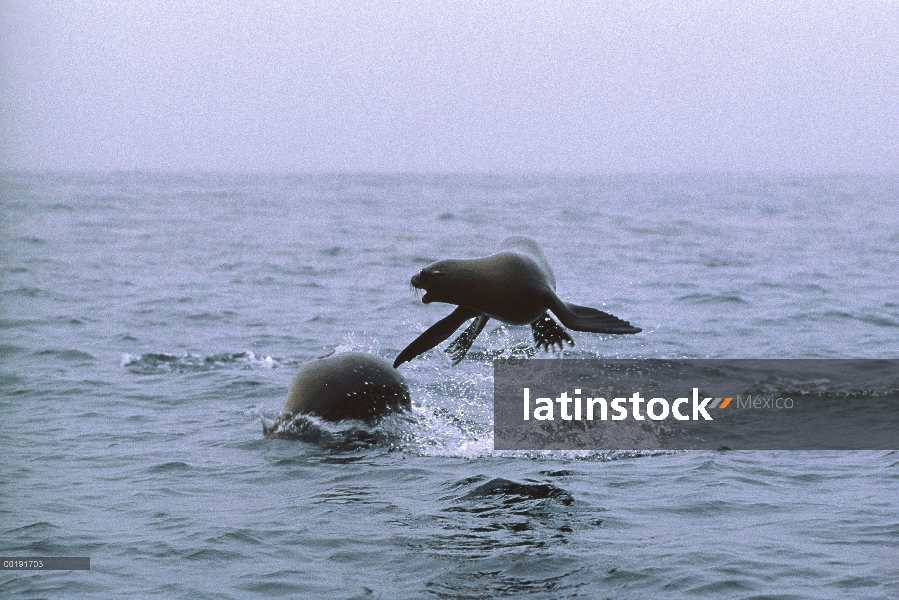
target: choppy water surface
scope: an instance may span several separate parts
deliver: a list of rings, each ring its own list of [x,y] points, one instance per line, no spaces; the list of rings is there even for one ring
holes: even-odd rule
[[[899,177],[626,177],[614,178],[484,177],[37,175],[6,173],[0,202],[0,554],[91,556],[91,572],[2,572],[2,597],[318,598],[647,597],[896,597],[899,593],[899,454],[892,452],[501,453],[492,451],[492,357],[532,354],[529,328],[489,326],[457,367],[438,349],[401,367],[412,389],[413,415],[389,418],[368,435],[345,436],[339,426],[320,425],[318,439],[305,441],[265,438],[261,422],[276,417],[298,364],[332,349],[369,351],[390,359],[451,307],[421,304],[409,288],[409,277],[434,259],[484,256],[507,234],[524,233],[538,239],[554,267],[562,299],[605,309],[644,328],[636,337],[572,333],[577,343],[564,357],[759,358],[896,358],[899,332]]]

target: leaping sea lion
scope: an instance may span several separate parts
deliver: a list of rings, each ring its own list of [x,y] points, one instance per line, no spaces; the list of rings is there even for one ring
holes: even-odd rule
[[[565,327],[577,331],[619,334],[635,334],[643,330],[619,318],[596,309],[564,302],[555,294],[555,280],[552,270],[537,243],[529,237],[516,235],[505,239],[498,245],[496,253],[486,257],[467,260],[442,260],[427,266],[411,278],[412,287],[426,292],[422,298],[423,303],[439,302],[458,305],[453,312],[430,327],[403,350],[394,362],[394,368],[429,350],[448,338],[468,319],[476,319],[445,351],[452,355],[454,365],[461,361],[490,318],[514,325],[531,325],[536,346],[548,350],[552,345],[562,348],[563,342],[574,344],[568,333],[554,321],[547,311],[551,311]]]

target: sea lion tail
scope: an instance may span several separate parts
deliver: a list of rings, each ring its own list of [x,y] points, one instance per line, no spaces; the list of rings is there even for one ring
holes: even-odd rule
[[[631,325],[629,322],[597,309],[559,301],[557,305],[553,307],[553,312],[565,327],[575,331],[618,334],[635,334],[641,332],[641,328]]]

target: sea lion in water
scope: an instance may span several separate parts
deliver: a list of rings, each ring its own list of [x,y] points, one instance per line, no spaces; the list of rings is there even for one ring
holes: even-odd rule
[[[297,414],[309,414],[334,422],[350,419],[359,420],[371,424],[385,414],[412,409],[409,391],[403,378],[388,362],[376,356],[358,352],[349,352],[340,354],[332,354],[314,359],[302,365],[291,386],[281,415],[274,425],[290,419]]]
[[[446,350],[453,358],[453,364],[457,364],[465,355],[490,318],[514,325],[531,325],[537,347],[546,349],[558,345],[561,350],[563,342],[575,344],[567,332],[554,321],[547,311],[551,311],[565,327],[577,331],[620,334],[635,334],[643,330],[619,318],[596,309],[563,302],[555,293],[555,280],[552,270],[537,243],[529,237],[518,235],[506,238],[498,245],[496,253],[483,258],[464,260],[442,260],[427,266],[411,278],[412,287],[426,292],[422,298],[423,303],[439,302],[459,305],[452,313],[429,328],[404,349],[393,363],[395,368],[434,347],[449,337],[468,319],[476,319]]]

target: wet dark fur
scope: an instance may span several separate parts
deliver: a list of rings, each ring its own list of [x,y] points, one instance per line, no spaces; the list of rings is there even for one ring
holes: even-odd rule
[[[511,236],[500,243],[495,254],[480,259],[439,261],[424,268],[410,280],[414,289],[425,291],[421,301],[425,303],[438,302],[458,305],[451,314],[437,322],[402,351],[394,363],[396,367],[429,350],[448,338],[467,320],[476,319],[446,350],[457,364],[465,355],[490,318],[514,325],[531,325],[535,344],[544,350],[574,343],[566,331],[549,314],[549,310],[568,328],[577,331],[622,334],[636,334],[642,330],[617,317],[596,309],[562,302],[555,293],[555,279],[547,260],[534,240],[524,236]]]

